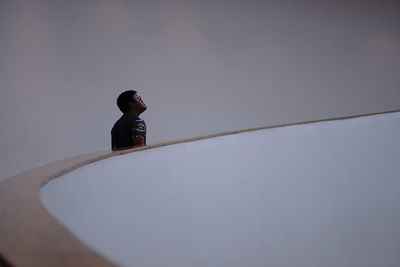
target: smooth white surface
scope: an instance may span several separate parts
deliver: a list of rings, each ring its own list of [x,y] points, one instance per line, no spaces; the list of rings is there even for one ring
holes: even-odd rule
[[[0,6],[0,180],[28,169],[68,157],[110,148],[110,130],[114,122],[120,115],[115,103],[117,95],[124,88],[138,88],[149,108],[143,116],[148,126],[148,143],[155,143],[232,130],[342,116],[400,109],[400,1],[392,0],[355,1],[331,0],[327,1],[293,0],[276,1],[270,0],[78,0],[1,0]]]
[[[400,266],[400,163],[400,113],[396,113],[348,120],[287,127],[240,134],[165,147],[109,158],[78,169],[51,182],[41,190],[42,202],[56,217],[89,246],[123,266],[285,266],[289,267],[330,266],[351,267]]]

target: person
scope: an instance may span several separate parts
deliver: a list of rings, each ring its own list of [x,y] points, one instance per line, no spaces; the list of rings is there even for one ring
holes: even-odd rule
[[[132,90],[128,90],[120,94],[117,99],[117,105],[123,114],[115,123],[111,131],[111,144],[112,150],[117,150],[126,149],[134,147],[145,146],[146,144],[146,125],[144,120],[139,117],[147,108],[146,104],[143,101],[136,91]]]

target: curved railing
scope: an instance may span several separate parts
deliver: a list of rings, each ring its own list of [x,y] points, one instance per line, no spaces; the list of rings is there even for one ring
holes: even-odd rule
[[[51,180],[80,167],[93,162],[113,156],[175,144],[240,133],[259,130],[305,124],[337,120],[341,120],[380,114],[399,112],[399,110],[385,112],[359,115],[281,125],[256,128],[238,131],[234,131],[182,140],[173,142],[169,142],[121,151],[92,153],[66,159],[37,168],[31,170],[12,177],[0,183],[0,265],[11,266],[114,266],[111,262],[97,254],[82,243],[54,218],[41,203],[39,192],[44,185]]]

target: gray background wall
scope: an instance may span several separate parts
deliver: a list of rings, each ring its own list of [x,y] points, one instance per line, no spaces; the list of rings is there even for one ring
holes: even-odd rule
[[[154,143],[236,129],[362,113],[366,113],[400,108],[400,15],[400,4],[396,1],[217,1],[170,1],[166,0],[126,1],[86,0],[77,1],[41,0],[24,1],[0,0],[0,7],[0,180],[24,170],[56,160],[83,153],[109,149],[111,125],[120,115],[114,100],[122,90],[132,88],[139,90],[150,109],[143,115],[148,125],[148,143]]]

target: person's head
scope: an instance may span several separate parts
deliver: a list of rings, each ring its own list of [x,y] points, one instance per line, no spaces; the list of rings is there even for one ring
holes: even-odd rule
[[[137,93],[137,92],[133,90],[129,90],[120,94],[117,99],[117,105],[121,111],[121,112],[126,113],[133,113],[136,115],[138,115],[145,111],[147,108],[145,104],[141,98]]]

